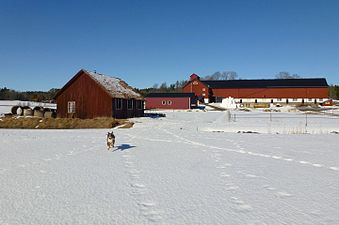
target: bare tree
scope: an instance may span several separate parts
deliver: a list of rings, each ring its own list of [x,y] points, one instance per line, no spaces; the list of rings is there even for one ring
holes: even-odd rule
[[[302,77],[297,74],[292,74],[292,76],[289,72],[283,71],[281,72],[280,72],[276,75],[276,79],[297,79]]]
[[[234,71],[223,71],[221,72],[219,71],[212,74],[213,75],[208,75],[203,78],[206,80],[234,80],[238,78],[238,74]]]
[[[164,82],[160,85],[159,89],[162,91],[166,91],[168,87],[167,88],[167,84],[168,83]]]

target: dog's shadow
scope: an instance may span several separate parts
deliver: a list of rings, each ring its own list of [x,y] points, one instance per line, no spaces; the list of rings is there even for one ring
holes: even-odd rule
[[[122,144],[115,147],[117,148],[113,151],[119,151],[117,150],[124,151],[135,147],[137,147],[129,144],[128,144]]]

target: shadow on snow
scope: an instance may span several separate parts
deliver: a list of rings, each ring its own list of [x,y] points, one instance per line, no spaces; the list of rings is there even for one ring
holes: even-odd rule
[[[118,151],[118,150],[122,151],[136,147],[137,146],[135,146],[128,144],[122,144],[115,147],[117,148],[113,151]]]

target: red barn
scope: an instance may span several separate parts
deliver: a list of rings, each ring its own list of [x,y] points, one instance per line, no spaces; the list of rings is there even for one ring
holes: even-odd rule
[[[206,103],[211,102],[219,102],[224,98],[233,97],[237,103],[317,103],[321,103],[325,101],[329,98],[329,88],[325,78],[304,79],[273,79],[251,80],[200,80],[199,76],[195,74],[191,74],[189,82],[183,87],[183,92],[194,92],[199,99],[203,99]]]
[[[149,93],[145,98],[145,108],[148,109],[190,109],[195,106],[196,106],[196,98],[194,93]]]
[[[56,95],[57,109],[57,113],[58,117],[82,118],[83,119],[88,118],[103,117],[126,118],[143,116],[144,112],[144,101],[141,95],[137,93],[121,79],[108,76],[82,69],[69,81],[65,85]]]

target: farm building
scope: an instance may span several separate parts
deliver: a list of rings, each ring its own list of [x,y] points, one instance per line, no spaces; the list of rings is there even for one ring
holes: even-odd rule
[[[144,112],[144,101],[141,95],[137,93],[121,79],[112,77],[81,69],[72,79],[68,81],[60,91],[56,94],[57,112],[58,117],[68,118],[81,118],[83,119],[88,118],[103,117],[126,118],[143,116]]]
[[[193,73],[188,81],[183,88],[183,91],[189,93],[193,92],[198,98],[206,103],[213,102],[221,102],[223,98],[233,97],[236,103],[245,104],[268,103],[295,104],[308,103],[321,103],[329,99],[329,88],[326,79],[322,78],[308,79],[272,79],[250,80],[200,80],[199,76]]]
[[[145,108],[148,109],[190,109],[195,106],[196,106],[197,100],[194,93],[149,93],[145,98]]]

